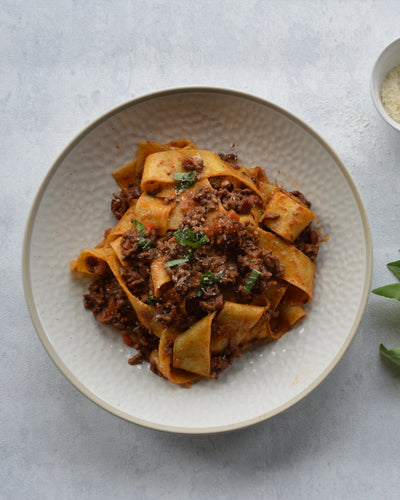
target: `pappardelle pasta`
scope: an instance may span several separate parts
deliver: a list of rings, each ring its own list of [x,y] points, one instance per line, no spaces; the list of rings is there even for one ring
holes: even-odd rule
[[[290,192],[270,182],[260,167],[247,168],[239,166],[236,155],[199,150],[191,140],[182,139],[165,144],[147,141],[139,142],[137,158],[112,173],[121,191],[113,196],[111,208],[118,220],[117,224],[105,232],[103,240],[93,249],[83,250],[71,264],[72,270],[93,277],[88,293],[84,295],[84,306],[93,312],[96,319],[121,331],[125,343],[139,351],[129,360],[130,364],[148,361],[153,372],[177,384],[188,386],[201,377],[215,378],[250,346],[265,344],[279,338],[307,314],[303,306],[312,299],[314,274],[319,238],[311,223],[316,216],[310,209],[310,204],[299,191]]]

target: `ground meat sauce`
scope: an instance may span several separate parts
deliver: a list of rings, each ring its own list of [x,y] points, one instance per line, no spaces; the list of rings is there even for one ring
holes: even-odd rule
[[[122,267],[119,270],[120,274],[127,286],[130,292],[137,297],[142,298],[147,294],[148,296],[149,286],[149,271],[147,267],[139,263],[137,266],[128,268]]]
[[[235,187],[230,180],[226,179],[217,178],[212,180],[212,185],[215,190],[215,194],[219,199],[226,210],[233,210],[239,214],[248,214],[254,206],[263,204],[259,196],[250,189],[245,186]]]
[[[312,207],[311,206],[311,203],[307,200],[301,192],[296,190],[289,193],[291,195],[297,198],[297,200],[298,200],[308,208]]]
[[[222,354],[215,354],[211,356],[211,365],[210,370],[211,378],[217,379],[220,373],[226,369],[230,365],[231,365],[234,359],[241,356],[240,350],[237,344],[234,339],[230,339],[228,346]]]
[[[216,210],[219,207],[218,198],[213,189],[205,186],[201,186],[194,194],[193,198],[194,202],[206,208],[204,209],[208,212]]]
[[[219,177],[210,180],[212,187],[202,186],[194,193],[191,207],[187,210],[180,227],[208,235],[209,242],[197,248],[189,248],[178,243],[172,230],[163,235],[159,235],[156,228],[146,228],[139,233],[134,226],[122,236],[120,247],[123,264],[120,269],[120,273],[131,293],[145,302],[153,296],[150,265],[156,258],[162,257],[167,261],[186,258],[186,262],[166,268],[171,279],[162,290],[161,296],[151,303],[156,309],[155,319],[163,326],[182,332],[205,316],[223,309],[226,295],[238,303],[250,303],[253,293],[261,294],[270,287],[279,283],[285,269],[271,252],[258,246],[259,237],[256,229],[248,229],[249,222],[241,223],[238,214],[248,214],[252,208],[262,203],[258,195],[244,185],[234,185],[230,180]],[[133,364],[149,359],[151,352],[158,347],[159,339],[148,331],[139,321],[126,295],[105,264],[94,257],[89,257],[86,263],[89,270],[101,275],[89,287],[89,291],[84,297],[84,304],[98,320],[125,333],[127,345],[132,345],[138,352],[128,363]],[[112,196],[111,209],[119,220],[133,202],[141,195],[140,181]],[[240,348],[232,339],[224,352],[211,357],[211,377],[215,378],[240,355]],[[316,258],[319,249],[317,232],[309,226],[300,235],[294,244],[312,260]],[[192,158],[182,161],[183,169],[200,174],[204,167],[202,159]],[[219,208],[221,203],[227,212],[217,215],[211,226],[205,224],[207,214]],[[255,268],[260,273],[250,293],[245,287],[251,273]],[[199,284],[203,276],[210,271],[217,278],[199,291]],[[295,191],[290,194],[309,208],[310,204],[300,192]],[[220,154],[221,159],[236,165],[237,156]],[[270,319],[279,313],[271,310],[266,313]],[[143,241],[151,241],[150,247],[143,248]],[[169,355],[172,351],[172,344],[166,346]],[[156,366],[152,363],[151,370],[158,373]],[[218,327],[213,324],[213,330]]]
[[[248,214],[255,205],[260,205],[262,202],[258,195],[248,188],[244,187],[234,187],[230,181],[226,180],[225,179],[217,190],[217,195],[220,199],[223,206],[226,210],[233,210],[240,214]]]
[[[320,237],[319,233],[309,225],[302,232],[298,237],[294,243],[295,246],[306,255],[314,262],[319,252],[319,247]],[[308,208],[310,208],[311,204],[304,196],[300,191],[293,191],[289,193],[302,203]]]
[[[230,153],[218,153],[218,156],[224,161],[231,164],[237,164],[238,158],[236,154]]]
[[[140,186],[140,180],[135,183],[130,185],[126,188],[122,189],[119,194],[113,194],[113,198],[111,202],[111,211],[113,212],[117,219],[121,219],[121,218],[135,199],[138,199],[142,193],[142,190]]]
[[[104,260],[99,259],[93,256],[89,256],[85,259],[85,263],[87,268],[89,272],[96,274],[103,275],[107,273],[108,271],[108,267]]]
[[[319,245],[320,237],[318,232],[309,225],[303,231],[294,242],[295,246],[306,255],[314,262],[319,252]]]
[[[136,315],[125,293],[114,276],[109,275],[105,277],[97,279],[89,286],[89,293],[84,296],[84,306],[88,309],[92,311],[96,319],[105,324],[110,325],[120,330],[128,330],[132,327],[136,326],[137,322]]]
[[[204,168],[204,164],[202,159],[200,158],[193,157],[191,158],[184,158],[182,162],[182,167],[187,171],[194,171],[198,174],[201,173]]]
[[[141,246],[139,240],[139,233],[133,228],[124,233],[122,237],[120,247],[121,245],[121,253],[123,260],[133,260],[138,254],[141,250]]]
[[[137,322],[135,326],[129,331],[129,335],[132,340],[132,346],[139,352],[134,356],[128,360],[129,364],[133,365],[149,359],[150,353],[158,347],[158,339],[151,335],[145,327],[141,323]]]
[[[134,227],[124,233],[121,239],[121,255],[124,261],[131,265],[138,259],[142,261],[151,261],[155,257],[155,253],[152,249],[144,251],[143,248],[143,243],[148,242],[152,245],[156,239],[157,231],[154,229],[146,228],[139,233]]]

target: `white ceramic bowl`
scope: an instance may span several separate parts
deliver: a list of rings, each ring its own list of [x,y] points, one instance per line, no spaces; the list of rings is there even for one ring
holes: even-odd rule
[[[88,127],[68,145],[49,171],[35,199],[27,225],[23,253],[23,277],[28,306],[39,337],[54,362],[70,381],[90,399],[119,417],[155,429],[184,433],[206,433],[232,430],[262,421],[288,408],[312,391],[334,368],[354,337],[369,295],[372,265],[372,245],[367,217],[357,189],[344,165],[325,141],[299,119],[273,104],[253,96],[232,90],[209,88],[184,88],[163,91],[135,99],[109,112]],[[69,262],[84,248],[91,248],[100,240],[105,229],[116,223],[110,211],[111,194],[118,190],[111,174],[114,169],[130,160],[135,154],[138,141],[143,139],[167,142],[180,137],[190,137],[199,147],[228,153],[235,142],[235,150],[244,166],[264,166],[269,178],[292,189],[300,189],[310,202],[330,240],[323,243],[318,258],[313,302],[307,306],[308,316],[277,342],[246,352],[215,381],[202,380],[186,390],[156,376],[144,365],[130,366],[127,362],[133,351],[124,345],[119,334],[96,321],[82,305],[82,294],[86,291],[88,282],[70,275]]]
[[[392,69],[400,64],[400,37],[387,46],[379,56],[374,65],[371,77],[371,95],[376,108],[385,121],[395,129],[400,131],[400,123],[392,119],[387,112],[382,103],[380,93],[382,85],[388,74]]]

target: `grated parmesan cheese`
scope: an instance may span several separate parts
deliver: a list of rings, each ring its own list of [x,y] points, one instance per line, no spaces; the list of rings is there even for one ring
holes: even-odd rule
[[[381,99],[384,106],[390,117],[394,120],[400,123],[400,65],[392,69],[388,74],[382,86],[381,91]]]

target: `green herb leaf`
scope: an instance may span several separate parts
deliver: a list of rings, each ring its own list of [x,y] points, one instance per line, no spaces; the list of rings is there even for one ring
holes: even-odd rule
[[[400,347],[395,349],[387,350],[385,346],[382,343],[380,346],[380,352],[383,357],[391,362],[397,366],[400,367]]]
[[[400,283],[397,283],[388,285],[372,290],[372,293],[389,298],[391,298],[396,299],[400,301]]]
[[[133,221],[137,231],[139,233],[139,237],[138,240],[140,245],[143,250],[147,250],[153,245],[153,241],[149,240],[146,239],[142,234],[143,230],[145,229],[145,225],[136,219]]]
[[[261,272],[255,269],[253,269],[250,274],[244,287],[244,290],[248,293],[250,293],[258,279],[261,274]]]
[[[205,290],[206,287],[211,286],[218,282],[222,277],[223,273],[221,272],[217,275],[210,271],[207,271],[201,278],[196,293],[197,297],[201,297],[201,296]]]
[[[186,228],[183,229],[180,229],[174,232],[174,236],[176,240],[180,245],[184,246],[188,246],[192,248],[198,248],[206,244],[210,241],[206,234],[202,232],[196,232]]]
[[[372,290],[373,293],[379,295],[389,298],[393,298],[400,301],[400,283],[394,283],[396,284],[391,284]],[[382,344],[380,344],[380,352],[382,357],[388,360],[393,364],[400,368],[400,347],[389,350]],[[396,277],[400,280],[400,261],[396,261],[387,264],[387,267],[394,273]]]
[[[400,280],[400,260],[398,261],[392,262],[388,264],[387,265],[388,268],[394,273],[396,277]]]
[[[147,240],[144,236],[140,235],[138,240],[140,245],[143,250],[147,250],[152,247],[153,243],[153,241],[151,240]]]
[[[149,296],[148,298],[147,296],[146,302],[147,304],[152,306],[157,305],[155,304],[161,300],[161,297]]]
[[[165,268],[174,267],[181,264],[189,262],[192,255],[192,251],[189,251],[189,252],[183,255],[182,258],[171,260],[166,262],[164,266]]]
[[[139,221],[135,219],[134,222],[134,224],[138,233],[142,232],[145,228],[145,225]]]
[[[179,191],[182,191],[188,188],[194,184],[196,180],[195,172],[194,171],[190,171],[188,172],[175,172],[174,175],[174,180],[177,181],[176,189]]]

